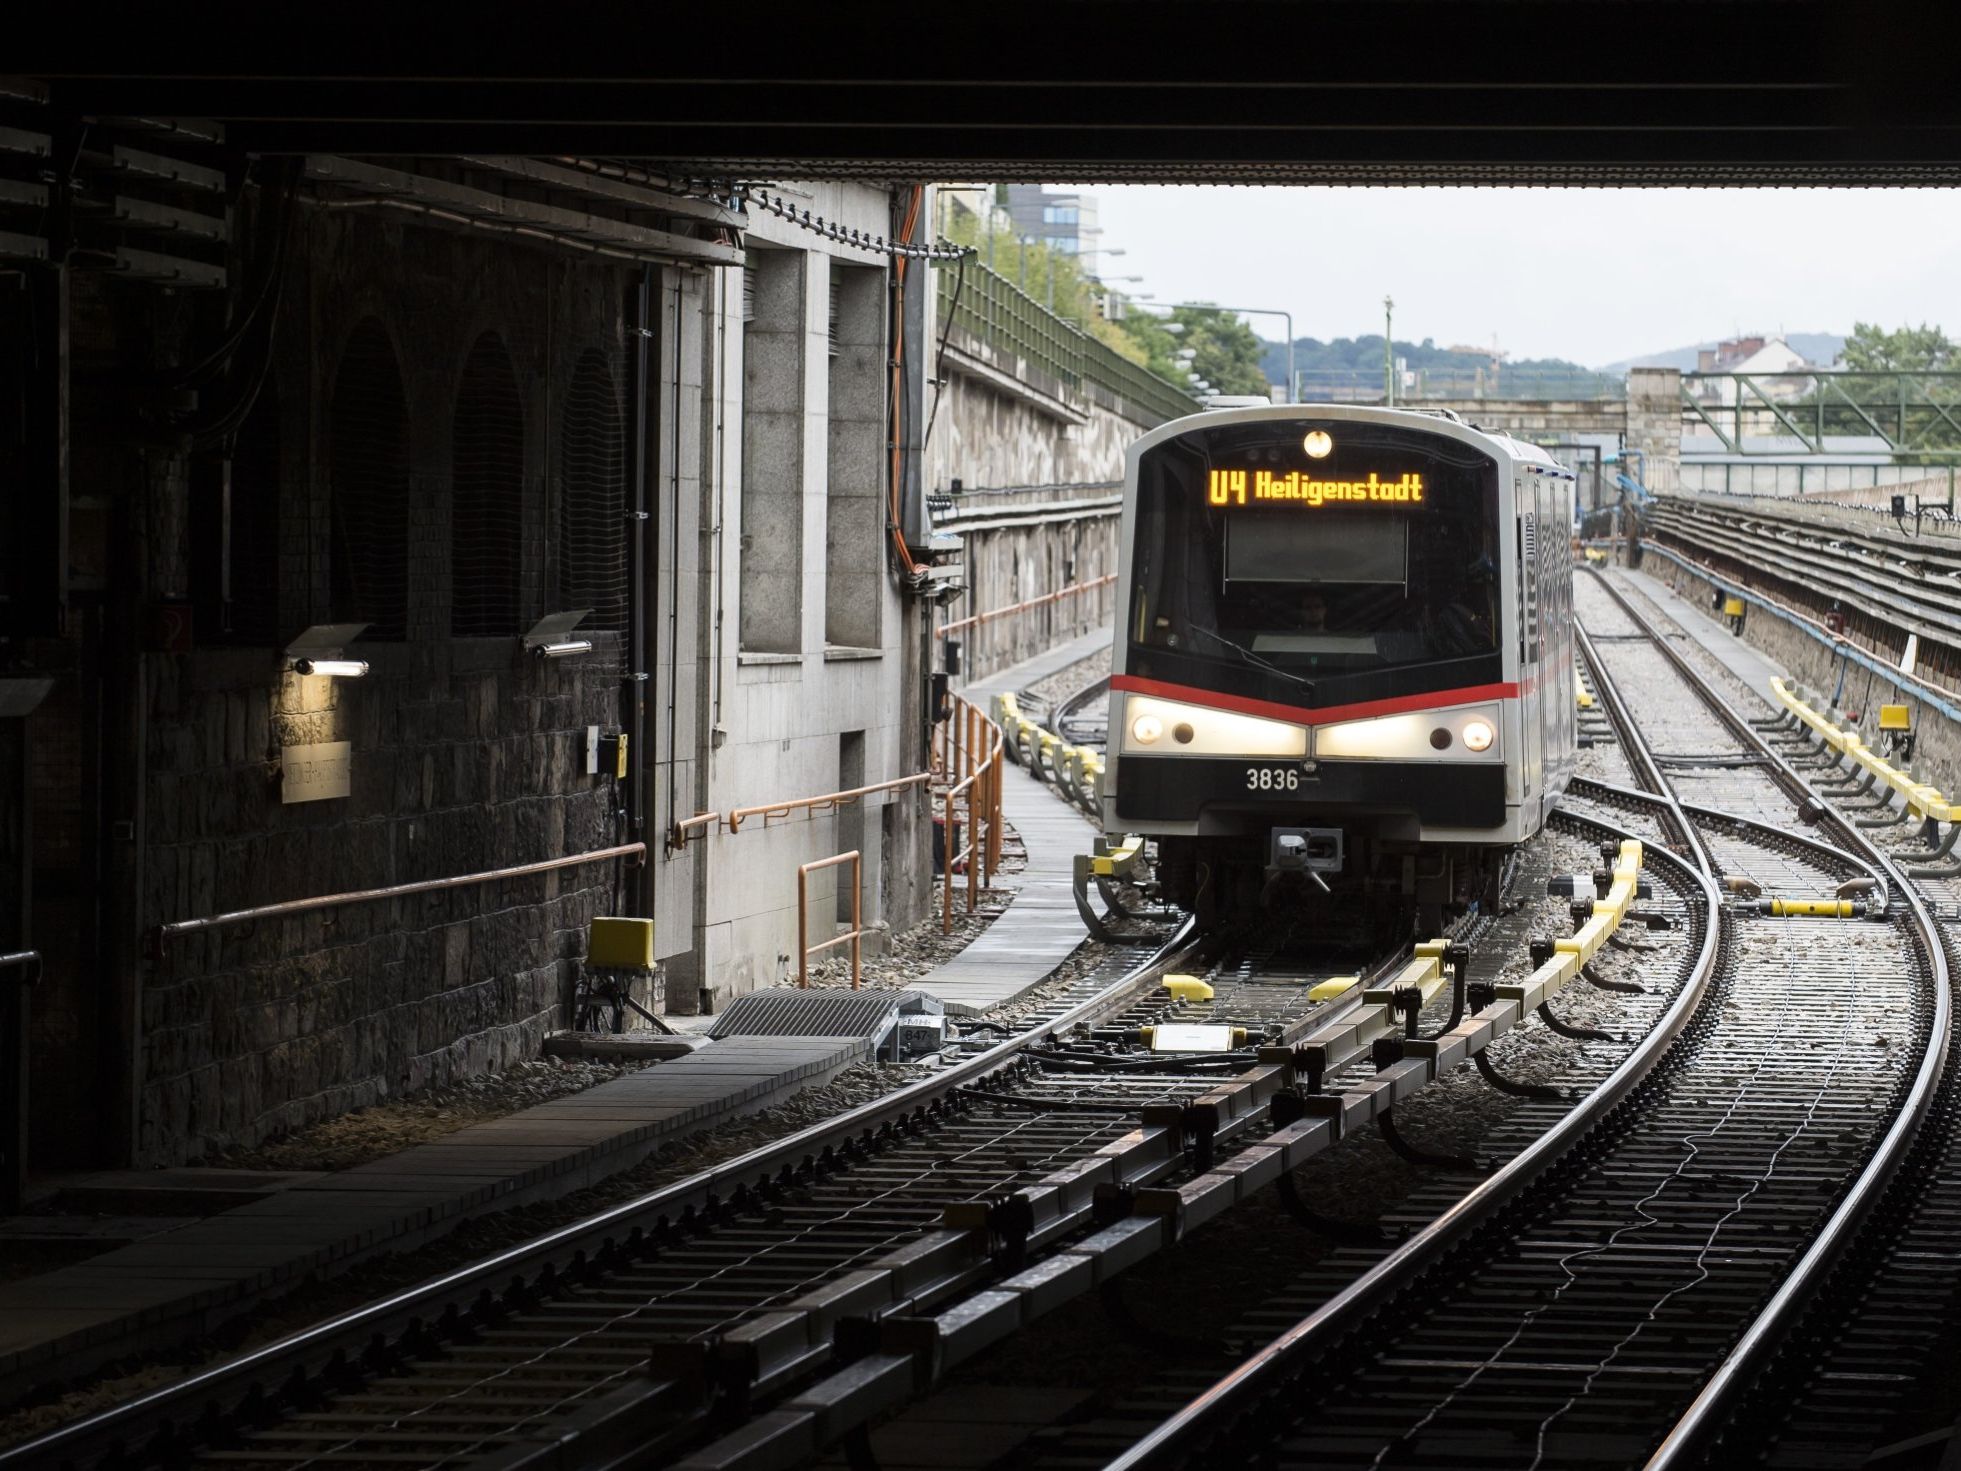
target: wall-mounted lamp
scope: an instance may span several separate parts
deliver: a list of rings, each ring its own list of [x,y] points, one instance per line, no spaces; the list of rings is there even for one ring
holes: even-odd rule
[[[319,659],[308,658],[295,661],[294,670],[303,675],[316,675],[337,678],[356,678],[364,676],[369,672],[369,664],[365,661],[347,659]]]
[[[572,630],[592,610],[584,609],[547,614],[521,637],[522,646],[537,658],[560,658],[590,653],[594,646],[590,639],[570,637]]]
[[[340,678],[359,678],[369,673],[369,664],[365,661],[343,657],[345,647],[359,638],[370,625],[366,623],[311,625],[285,648],[284,656],[289,668],[300,674]]]

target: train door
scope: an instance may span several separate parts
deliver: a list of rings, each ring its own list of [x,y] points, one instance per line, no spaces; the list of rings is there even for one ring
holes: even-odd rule
[[[1543,797],[1543,730],[1541,716],[1543,688],[1541,620],[1540,529],[1538,482],[1541,477],[1515,474],[1514,503],[1517,509],[1516,537],[1519,584],[1519,748],[1517,764],[1521,801],[1520,822],[1529,830],[1540,823]]]

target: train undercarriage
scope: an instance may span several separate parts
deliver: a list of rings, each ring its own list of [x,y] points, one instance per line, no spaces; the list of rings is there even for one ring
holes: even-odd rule
[[[1300,827],[1221,836],[1162,836],[1156,839],[1158,890],[1164,901],[1193,913],[1204,925],[1283,912],[1315,924],[1332,939],[1349,939],[1358,946],[1379,948],[1443,932],[1445,924],[1477,904],[1489,910],[1497,904],[1509,847],[1463,844],[1430,844],[1332,827]]]

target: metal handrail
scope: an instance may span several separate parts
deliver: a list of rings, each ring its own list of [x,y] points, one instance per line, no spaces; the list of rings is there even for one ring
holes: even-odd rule
[[[1078,583],[1014,604],[970,615],[966,618],[940,625],[936,632],[940,638],[1005,617],[1101,588],[1117,581],[1117,573],[1111,573]]]
[[[812,797],[736,808],[729,811],[724,820],[731,834],[738,832],[742,821],[751,816],[762,815],[766,824],[770,817],[785,816],[792,811],[831,807],[869,795],[927,783],[931,781],[932,772],[921,772],[887,781]],[[692,823],[715,816],[709,812],[688,821]]]
[[[29,985],[35,984],[40,977],[42,965],[42,956],[39,950],[29,950],[0,953],[0,970],[15,968],[25,968],[29,973],[21,983]]]
[[[851,945],[852,990],[861,989],[861,939],[866,932],[862,922],[862,855],[858,849],[798,865],[799,987],[809,989],[808,962],[810,956],[844,943]],[[848,934],[839,935],[813,946],[808,943],[807,879],[811,872],[837,867],[848,862],[852,867],[852,928]]]
[[[955,694],[952,715],[936,730],[937,766],[949,784],[942,794],[943,811],[942,934],[952,932],[953,875],[958,864],[966,861],[967,913],[976,911],[980,889],[990,884],[999,864],[1002,840],[1002,773],[1006,740],[999,725],[979,707]],[[956,803],[960,803],[966,820],[964,845],[955,849]]]
[[[160,958],[173,937],[328,908],[393,899],[428,892],[452,890],[647,852],[644,840],[583,853],[480,872],[286,901],[160,924],[150,934],[152,954]]]

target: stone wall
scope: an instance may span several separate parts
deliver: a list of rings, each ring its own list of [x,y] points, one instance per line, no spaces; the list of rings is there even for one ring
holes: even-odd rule
[[[1124,454],[1133,440],[1160,422],[1154,415],[1128,414],[1101,401],[1101,395],[1063,395],[1042,386],[1042,378],[1019,359],[997,352],[957,331],[951,339],[926,452],[925,484],[934,491],[950,491],[956,479],[964,490],[1106,481],[1121,478]]]
[[[1629,470],[1653,495],[1672,495],[1679,490],[1682,428],[1681,375],[1678,369],[1636,368],[1629,372],[1626,408],[1626,449],[1642,456]]]
[[[366,649],[370,675],[346,681],[286,673],[268,650],[213,651],[147,661],[151,728],[146,912],[158,920],[478,871],[603,847],[615,841],[612,782],[585,775],[585,726],[617,720],[611,646],[591,665],[518,654],[514,641],[478,639]],[[142,1159],[168,1160],[242,1142],[537,1053],[546,1031],[560,1024],[587,919],[610,910],[611,865],[604,863],[463,889],[325,910],[174,940],[143,986]],[[337,740],[352,744],[350,797],[282,805],[277,754],[283,746]]]
[[[965,597],[948,607],[944,622],[1019,604],[1069,586],[1084,586],[1117,571],[1122,502],[1122,481],[1096,485],[1030,488],[961,494],[937,519],[938,529],[961,536]],[[983,678],[1111,623],[1118,593],[1114,583],[958,631],[963,678]]]
[[[35,718],[37,935],[50,948],[49,982],[36,999],[32,1097],[37,1161],[170,1163],[235,1146],[395,1093],[534,1053],[545,1030],[562,1024],[587,917],[615,911],[616,864],[230,927],[145,957],[139,943],[161,924],[235,909],[564,857],[625,840],[612,778],[585,776],[586,726],[619,727],[624,635],[621,489],[627,385],[622,304],[638,272],[478,237],[463,238],[399,216],[301,206],[264,383],[233,439],[163,435],[108,419],[79,433],[72,483],[77,503],[112,513],[83,521],[83,566],[99,556],[111,607],[104,622],[79,622],[79,668]],[[77,286],[74,348],[92,383],[199,357],[224,319],[203,301],[138,296],[96,276]],[[565,602],[567,487],[593,494],[566,441],[597,433],[613,478],[587,521],[601,536],[579,555],[608,571],[589,656],[544,662],[521,650],[518,635]],[[281,650],[308,625],[340,621],[373,625],[346,652],[371,666],[360,680],[297,676]],[[336,740],[350,743],[349,796],[282,804],[281,751]],[[587,418],[567,417],[567,391],[582,367],[593,399]],[[221,596],[225,545],[217,495],[229,486],[231,597]],[[94,770],[102,771],[100,833],[87,815]]]

